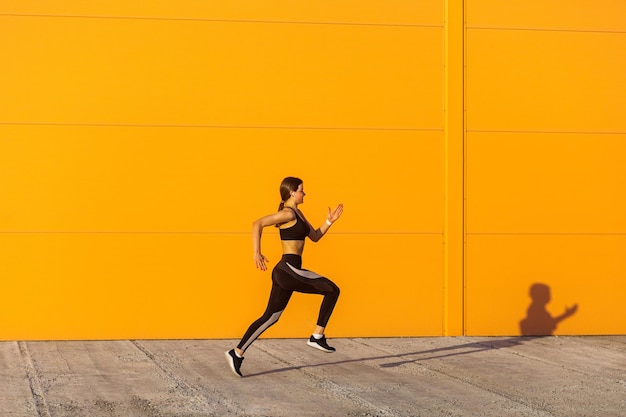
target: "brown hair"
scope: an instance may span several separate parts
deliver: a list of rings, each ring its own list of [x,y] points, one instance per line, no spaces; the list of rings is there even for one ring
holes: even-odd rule
[[[281,201],[278,207],[278,211],[283,210],[285,201],[287,201],[290,197],[292,192],[296,191],[303,182],[301,179],[294,177],[286,177],[281,182],[279,191],[280,193]],[[277,224],[276,227],[281,226]]]

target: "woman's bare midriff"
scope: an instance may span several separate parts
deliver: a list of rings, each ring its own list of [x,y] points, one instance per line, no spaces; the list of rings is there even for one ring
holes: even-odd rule
[[[281,241],[282,245],[282,250],[283,254],[291,254],[302,255],[305,241],[303,240],[287,240],[285,241]]]

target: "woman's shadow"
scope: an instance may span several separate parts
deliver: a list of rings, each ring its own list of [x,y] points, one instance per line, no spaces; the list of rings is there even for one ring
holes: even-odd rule
[[[576,313],[578,308],[577,303],[570,307],[566,307],[564,313],[554,317],[547,311],[546,306],[551,301],[550,287],[541,283],[535,283],[530,288],[530,296],[532,301],[527,311],[527,316],[519,322],[520,329],[522,336],[538,336],[553,335],[560,322]]]

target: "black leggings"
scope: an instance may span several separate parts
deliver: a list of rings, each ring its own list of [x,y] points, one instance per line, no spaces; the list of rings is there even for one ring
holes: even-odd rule
[[[272,287],[267,308],[262,316],[254,322],[250,326],[237,347],[244,351],[266,330],[278,321],[294,291],[303,293],[320,294],[324,296],[319,313],[317,325],[325,328],[332,313],[340,293],[339,287],[330,280],[315,273],[301,268],[302,260],[301,256],[293,254],[285,254],[272,271]]]

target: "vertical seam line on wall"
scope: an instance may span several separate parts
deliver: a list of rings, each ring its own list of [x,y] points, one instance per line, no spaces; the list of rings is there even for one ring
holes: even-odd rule
[[[443,312],[442,332],[444,336],[465,334],[465,187],[465,40],[465,7],[464,0],[445,0],[444,15],[444,108],[445,123],[444,138],[445,180],[444,189],[445,207],[443,248],[444,252],[443,301],[442,306]]]
[[[444,0],[443,15],[443,63],[443,72],[442,87],[443,107],[442,111],[443,115],[443,125],[444,129],[443,136],[444,143],[443,168],[443,197],[444,208],[442,246],[442,283],[441,310],[442,314],[441,333],[444,337],[447,333],[448,314],[447,309],[448,263],[447,254],[448,250],[447,246],[448,236],[448,158],[448,103],[448,83],[447,79],[448,73],[448,0]]]
[[[467,0],[463,0],[463,18],[462,22],[463,26],[463,88],[462,92],[463,96],[463,262],[463,314],[463,328],[462,330],[463,336],[466,336],[467,322],[467,266],[466,262],[467,258],[467,173],[467,22],[465,13]]]
[[[449,206],[449,189],[448,185],[449,177],[449,150],[448,137],[449,133],[448,118],[449,107],[448,90],[448,72],[449,60],[448,56],[449,46],[449,37],[448,33],[449,29],[449,0],[444,1],[443,19],[444,23],[443,32],[443,65],[444,69],[443,74],[443,88],[442,92],[443,96],[444,152],[443,158],[444,173],[444,202],[443,235],[442,256],[443,260],[442,293],[442,313],[441,332],[443,336],[447,336],[448,328],[448,271],[449,267],[448,260],[448,235],[449,231],[448,226]]]

